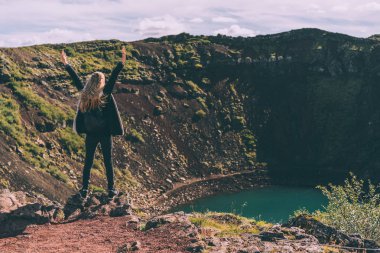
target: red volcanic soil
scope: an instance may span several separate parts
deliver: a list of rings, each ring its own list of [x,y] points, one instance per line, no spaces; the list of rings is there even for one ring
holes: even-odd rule
[[[115,253],[126,244],[138,241],[141,245],[137,252],[185,252],[186,247],[191,244],[189,237],[179,231],[175,224],[168,224],[146,231],[132,228],[128,226],[128,216],[112,218],[107,216],[100,216],[93,219],[83,220],[63,224],[30,226],[25,230],[23,234],[13,237],[0,239],[0,252],[4,253],[23,252],[21,253],[70,252],[99,252],[106,253],[110,252]]]

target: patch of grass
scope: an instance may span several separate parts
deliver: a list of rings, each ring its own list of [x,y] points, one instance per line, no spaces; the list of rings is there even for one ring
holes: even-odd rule
[[[139,185],[139,183],[136,179],[132,174],[128,168],[123,168],[125,169],[115,169],[115,175],[117,179],[117,186],[119,189],[126,190],[132,187],[135,187]]]
[[[9,87],[13,90],[16,95],[21,98],[23,103],[28,106],[31,106],[35,108],[44,116],[49,119],[53,121],[62,121],[67,119],[72,116],[65,113],[62,109],[55,105],[51,104],[47,101],[35,93],[30,87],[19,82],[13,82],[15,81],[9,83]]]
[[[145,141],[141,133],[140,133],[135,129],[131,128],[127,133],[126,132],[125,139],[129,141],[137,143],[136,142],[146,143],[145,142]]]
[[[0,178],[0,188],[10,189],[8,188],[10,188],[10,184],[9,180],[8,180],[4,178]]]
[[[195,95],[200,96],[205,95],[205,93],[197,84],[190,80],[187,80],[185,83],[190,89],[193,93]]]
[[[205,117],[207,114],[204,110],[200,109],[201,110],[198,110],[194,113],[193,120],[197,121]]]
[[[68,183],[69,181],[69,177],[58,168],[59,167],[54,166],[50,166],[47,171],[49,173],[54,177],[59,180],[65,183]]]
[[[106,191],[103,187],[94,185],[90,185],[89,187],[90,191],[94,192],[95,193],[105,193]]]
[[[203,108],[203,109],[208,110],[208,107],[206,103],[205,98],[201,97],[197,97],[196,100],[200,103]]]
[[[84,153],[84,138],[74,132],[71,128],[67,127],[58,130],[58,139],[62,146],[71,154],[76,154],[83,155]]]
[[[193,213],[190,219],[191,222],[201,229],[201,233],[206,235],[211,231],[207,229],[211,229],[214,230],[215,235],[221,237],[231,237],[238,236],[243,233],[247,233],[256,234],[260,233],[264,229],[266,229],[272,225],[263,221],[259,222],[253,219],[246,218],[235,214],[229,213],[205,212],[207,213]]]
[[[15,141],[22,156],[22,159],[37,167],[41,168],[46,166],[49,163],[40,156],[44,153],[44,149],[35,144],[30,138],[27,134],[22,122],[19,105],[12,97],[6,94],[2,93],[0,95],[0,131],[7,136],[11,137]]]
[[[20,110],[18,103],[10,96],[1,92],[0,97],[0,131],[16,140],[17,143],[23,145],[25,144],[25,130],[22,125]]]

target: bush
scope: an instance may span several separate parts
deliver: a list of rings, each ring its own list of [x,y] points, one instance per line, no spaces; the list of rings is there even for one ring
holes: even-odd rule
[[[321,221],[349,234],[359,233],[364,238],[380,241],[380,194],[378,191],[379,186],[375,186],[369,179],[368,184],[365,185],[363,180],[359,179],[352,173],[350,173],[351,178],[345,180],[345,184],[336,186],[331,184],[327,187],[319,186],[317,188],[321,189],[322,193],[327,197],[329,202],[324,211],[315,214]]]

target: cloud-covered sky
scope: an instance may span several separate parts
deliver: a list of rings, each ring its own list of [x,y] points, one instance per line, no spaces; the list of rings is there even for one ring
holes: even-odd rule
[[[133,41],[141,39],[185,32],[198,35],[215,35],[219,33],[234,36],[254,36],[258,34],[267,34],[307,27],[313,27],[335,32],[344,33],[359,37],[366,37],[380,32],[380,0],[229,0],[189,0],[183,1],[175,0],[9,0],[0,0],[0,47],[12,47],[37,44],[82,41],[98,39],[118,39],[126,41]]]

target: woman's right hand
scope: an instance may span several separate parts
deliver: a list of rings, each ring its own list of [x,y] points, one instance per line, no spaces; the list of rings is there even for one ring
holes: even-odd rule
[[[64,51],[63,49],[61,52],[61,59],[65,66],[66,65],[68,64],[67,56],[65,52]]]

